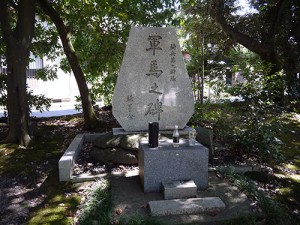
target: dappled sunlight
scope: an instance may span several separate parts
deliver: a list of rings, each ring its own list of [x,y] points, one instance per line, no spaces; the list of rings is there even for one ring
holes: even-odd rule
[[[46,224],[62,224],[60,225],[67,224],[71,224],[72,220],[72,216],[70,219],[66,218],[65,211],[65,209],[66,208],[55,205],[51,206],[49,206],[46,208],[41,210],[38,217],[34,217],[30,220],[28,224],[33,225],[37,224],[41,224],[41,221]]]
[[[67,140],[72,140],[76,134],[81,130],[82,126],[80,124],[83,118],[75,119],[70,118],[70,122],[64,119],[56,120],[52,123],[51,120],[42,120],[46,123],[37,120],[33,142],[25,149],[19,149],[17,145],[0,144],[0,168],[1,180],[0,184],[1,192],[1,200],[4,204],[0,211],[5,213],[7,218],[12,221],[16,219],[26,220],[32,218],[28,224],[41,224],[41,220],[45,224],[71,224],[73,215],[77,211],[77,206],[80,202],[80,195],[70,189],[69,184],[59,183],[57,163],[64,149],[68,144]],[[2,217],[0,223],[4,221]],[[8,178],[10,182],[6,182]]]

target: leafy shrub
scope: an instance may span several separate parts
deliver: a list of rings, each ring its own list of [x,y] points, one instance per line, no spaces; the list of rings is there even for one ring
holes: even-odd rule
[[[243,115],[240,119],[239,123],[234,124],[231,130],[223,133],[229,143],[234,149],[246,154],[253,155],[262,159],[266,159],[271,158],[277,160],[282,160],[282,156],[279,152],[279,148],[280,140],[276,137],[281,130],[280,124],[268,117],[268,110],[264,107],[262,101],[260,106],[248,106],[248,112]]]
[[[195,104],[195,112],[189,123],[189,124],[212,127],[217,140],[227,143],[232,150],[242,155],[246,154],[250,156],[254,156],[260,159],[270,159],[281,160],[282,156],[279,152],[279,148],[280,140],[276,137],[283,128],[278,122],[272,119],[272,115],[274,115],[274,107],[261,101],[251,103],[250,105],[249,102],[235,103],[209,104],[211,103],[201,104]]]

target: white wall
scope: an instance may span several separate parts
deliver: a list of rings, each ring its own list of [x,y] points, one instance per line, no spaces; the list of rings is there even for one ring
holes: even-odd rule
[[[33,78],[28,78],[27,81],[28,86],[30,90],[32,90],[34,94],[44,94],[46,97],[56,99],[61,99],[66,100],[75,101],[75,96],[80,94],[79,93],[79,92],[76,81],[73,74],[71,73],[65,73],[60,69],[58,67],[57,72],[57,76],[58,78],[53,81],[47,81],[37,80]],[[43,62],[44,66],[50,66],[59,65],[59,58],[55,61],[51,61],[46,58],[44,58]]]

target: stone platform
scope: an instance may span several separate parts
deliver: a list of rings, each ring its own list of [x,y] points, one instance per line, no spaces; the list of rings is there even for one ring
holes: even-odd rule
[[[139,160],[139,173],[144,192],[158,192],[162,190],[162,181],[180,181],[193,180],[198,188],[199,189],[206,189],[208,186],[208,149],[197,142],[194,146],[188,146],[188,140],[182,139],[180,141],[180,146],[176,148],[172,146],[172,140],[167,140],[159,141],[159,146],[156,148],[149,148],[147,139],[142,139],[140,143]]]
[[[205,198],[201,198],[179,199],[166,200],[154,201],[150,201],[149,204],[150,212],[152,216],[156,216],[177,215],[194,214],[209,213],[216,214],[220,212],[225,209],[225,205],[223,201],[218,197],[207,197]]]

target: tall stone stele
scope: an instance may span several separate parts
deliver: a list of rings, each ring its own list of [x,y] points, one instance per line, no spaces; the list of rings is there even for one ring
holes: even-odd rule
[[[174,129],[174,125],[178,125],[182,130],[194,112],[194,101],[190,81],[186,69],[179,43],[176,34],[175,28],[141,27],[132,27],[130,33],[116,85],[112,102],[113,114],[122,127],[126,131],[144,131],[148,130],[148,122],[159,122],[159,126],[160,130],[170,130]]]

